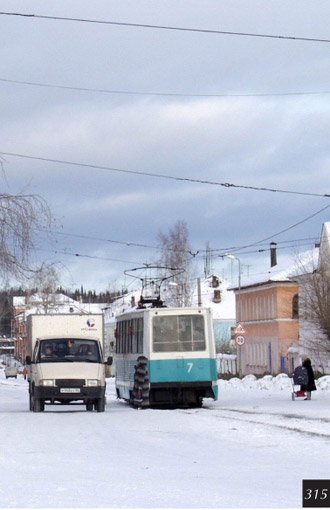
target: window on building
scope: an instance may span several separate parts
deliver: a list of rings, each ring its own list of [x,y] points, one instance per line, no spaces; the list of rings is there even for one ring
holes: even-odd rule
[[[298,294],[296,294],[293,296],[292,303],[292,318],[295,319],[299,317],[299,298]]]

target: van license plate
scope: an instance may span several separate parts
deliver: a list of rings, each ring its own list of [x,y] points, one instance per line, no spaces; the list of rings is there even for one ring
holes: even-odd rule
[[[61,388],[60,391],[62,393],[80,393],[80,388]]]

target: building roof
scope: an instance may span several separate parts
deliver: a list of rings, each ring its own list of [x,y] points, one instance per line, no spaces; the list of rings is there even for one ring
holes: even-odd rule
[[[47,309],[47,313],[61,313],[65,314],[74,313],[102,313],[104,308],[109,305],[102,303],[81,303],[63,294],[59,293],[53,294],[47,299],[38,293],[28,297],[29,298],[25,304],[24,311],[17,315],[17,317],[22,316],[26,316],[32,314],[44,314]],[[17,302],[17,297],[13,297],[13,303]]]
[[[287,283],[292,282],[304,274],[312,273],[322,262],[322,260],[326,260],[330,261],[330,222],[325,222],[322,227],[320,248],[315,248],[298,255],[292,257],[291,261],[283,261],[275,266],[255,275],[248,277],[242,277],[241,284],[241,289],[269,284],[278,282]],[[235,284],[228,289],[230,290],[238,290],[238,285]]]
[[[247,277],[242,277],[241,285],[241,289],[276,283],[292,283],[300,276],[313,271],[317,267],[319,256],[319,248],[315,248],[312,250],[307,251],[297,256],[288,265],[288,261],[284,261],[269,269],[256,275],[254,275]],[[229,290],[238,290],[238,285],[231,286]]]

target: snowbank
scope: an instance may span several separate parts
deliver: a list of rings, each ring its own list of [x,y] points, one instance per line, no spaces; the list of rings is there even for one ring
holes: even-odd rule
[[[252,391],[265,390],[275,392],[288,391],[292,390],[292,379],[286,374],[280,374],[276,376],[267,375],[262,378],[257,378],[253,375],[248,375],[241,379],[235,377],[229,380],[225,380],[219,379],[218,384],[222,390],[229,389],[235,389],[241,391]],[[325,375],[316,380],[316,386],[318,390],[330,392],[330,375]]]

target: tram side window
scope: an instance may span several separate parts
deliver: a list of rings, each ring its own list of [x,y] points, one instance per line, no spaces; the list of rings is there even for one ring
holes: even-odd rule
[[[120,351],[120,342],[119,327],[119,323],[116,323],[115,333],[116,341],[116,353],[117,355]]]
[[[127,321],[124,321],[123,324],[123,353],[127,353],[128,343],[128,325]]]
[[[206,347],[205,334],[204,317],[200,316],[194,316],[192,322],[192,350],[196,351],[201,350],[205,350]]]
[[[127,348],[127,321],[120,321],[117,325],[117,353],[125,353]]]
[[[121,322],[120,325],[120,353],[123,353],[124,351],[124,322]]]
[[[154,352],[172,352],[195,351],[201,351],[206,349],[204,319],[202,316],[192,315],[183,315],[179,316],[173,316],[153,317],[153,348]]]
[[[143,318],[138,318],[137,321],[137,353],[141,354],[142,352],[143,354]]]
[[[129,320],[128,323],[128,337],[127,335],[128,340],[127,351],[128,353],[132,353],[133,351],[133,343],[134,325],[134,320]]]
[[[117,354],[122,352],[122,343],[121,326],[122,322],[118,322],[116,326],[116,336],[117,334],[116,343],[116,352]]]
[[[131,321],[127,321],[127,336],[126,353],[132,352],[131,351],[131,337],[132,339],[131,332]]]
[[[137,319],[127,320],[121,321],[117,323],[117,332],[116,353],[143,353],[143,321],[142,317]]]
[[[132,333],[131,338],[132,336],[131,345],[131,352],[133,353],[137,353],[137,319],[133,319],[132,322]]]

